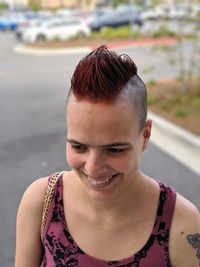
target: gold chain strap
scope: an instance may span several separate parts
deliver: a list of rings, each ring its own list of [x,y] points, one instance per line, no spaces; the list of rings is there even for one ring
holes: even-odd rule
[[[44,231],[48,216],[49,208],[55,191],[56,185],[57,182],[59,178],[62,174],[62,172],[57,172],[51,176],[48,185],[47,190],[44,201],[42,214],[41,229],[40,228],[41,239],[43,240],[44,235]]]

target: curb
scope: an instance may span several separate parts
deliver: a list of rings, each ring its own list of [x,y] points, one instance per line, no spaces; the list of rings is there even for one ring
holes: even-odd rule
[[[45,49],[39,48],[32,48],[28,47],[25,45],[19,44],[21,45],[18,45],[13,48],[13,52],[20,54],[39,56],[50,56],[59,55],[76,54],[87,53],[91,51],[90,47],[85,47],[67,48],[51,48]]]
[[[96,48],[97,46],[93,45],[91,46],[87,46],[71,48],[35,48],[29,47],[23,44],[19,44],[13,48],[13,51],[20,54],[27,54],[43,56],[49,55],[48,56],[52,55],[75,54],[87,53]],[[112,49],[129,48],[137,47],[142,46],[151,46],[168,45],[172,45],[176,43],[176,40],[173,38],[161,38],[157,39],[153,39],[137,40],[134,41],[130,40],[118,43],[108,43],[107,46]]]
[[[153,125],[152,129],[152,133],[150,141],[157,146],[161,150],[168,154],[174,158],[182,164],[186,166],[197,175],[200,175],[200,167],[199,163],[200,153],[200,137],[186,130],[181,127],[176,125],[161,117],[151,112],[148,113],[150,119],[152,119]]]
[[[183,128],[172,123],[164,118],[157,115],[156,114],[149,111],[148,113],[150,118],[157,127],[162,128],[162,130],[172,134],[178,137],[183,141],[195,147],[200,149],[200,138],[199,136],[188,131]]]
[[[147,46],[151,46],[168,45],[172,45],[177,43],[177,41],[173,38],[159,38],[157,39],[151,39],[139,40],[131,41],[131,40],[118,43],[112,43],[108,44],[108,47],[112,49],[129,48],[129,47],[133,48],[134,47]],[[96,46],[91,46],[92,51],[95,47]]]

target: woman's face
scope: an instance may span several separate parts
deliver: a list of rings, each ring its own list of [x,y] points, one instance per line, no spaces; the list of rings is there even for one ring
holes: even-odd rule
[[[74,96],[71,96],[68,103],[67,110],[67,145],[66,154],[69,165],[75,170],[88,194],[94,198],[100,200],[119,194],[131,185],[139,175],[139,162],[140,156],[146,145],[145,135],[150,136],[151,125],[148,123],[143,131],[139,132],[138,120],[134,111],[125,101],[117,101],[111,104],[103,103],[94,103],[84,100],[80,101],[76,100]]]

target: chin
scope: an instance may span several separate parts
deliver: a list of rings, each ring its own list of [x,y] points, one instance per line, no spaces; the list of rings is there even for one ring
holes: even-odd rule
[[[118,189],[120,186],[120,182],[124,180],[120,179],[122,178],[122,174],[121,173],[117,173],[112,176],[103,183],[98,183],[98,184],[93,181],[81,172],[78,171],[77,173],[80,179],[81,180],[85,190],[89,196],[93,199],[97,201],[103,202],[108,200],[113,197],[117,193]]]

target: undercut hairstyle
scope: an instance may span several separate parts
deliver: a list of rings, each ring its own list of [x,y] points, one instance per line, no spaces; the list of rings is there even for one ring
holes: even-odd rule
[[[102,102],[113,103],[120,95],[129,104],[134,108],[138,117],[140,131],[144,128],[146,122],[147,112],[147,94],[145,85],[137,74],[137,67],[133,60],[128,55],[124,54],[119,55],[113,51],[109,50],[104,44],[87,55],[78,63],[71,79],[71,86],[68,97],[69,99],[71,92],[79,100],[87,100],[95,103]]]

